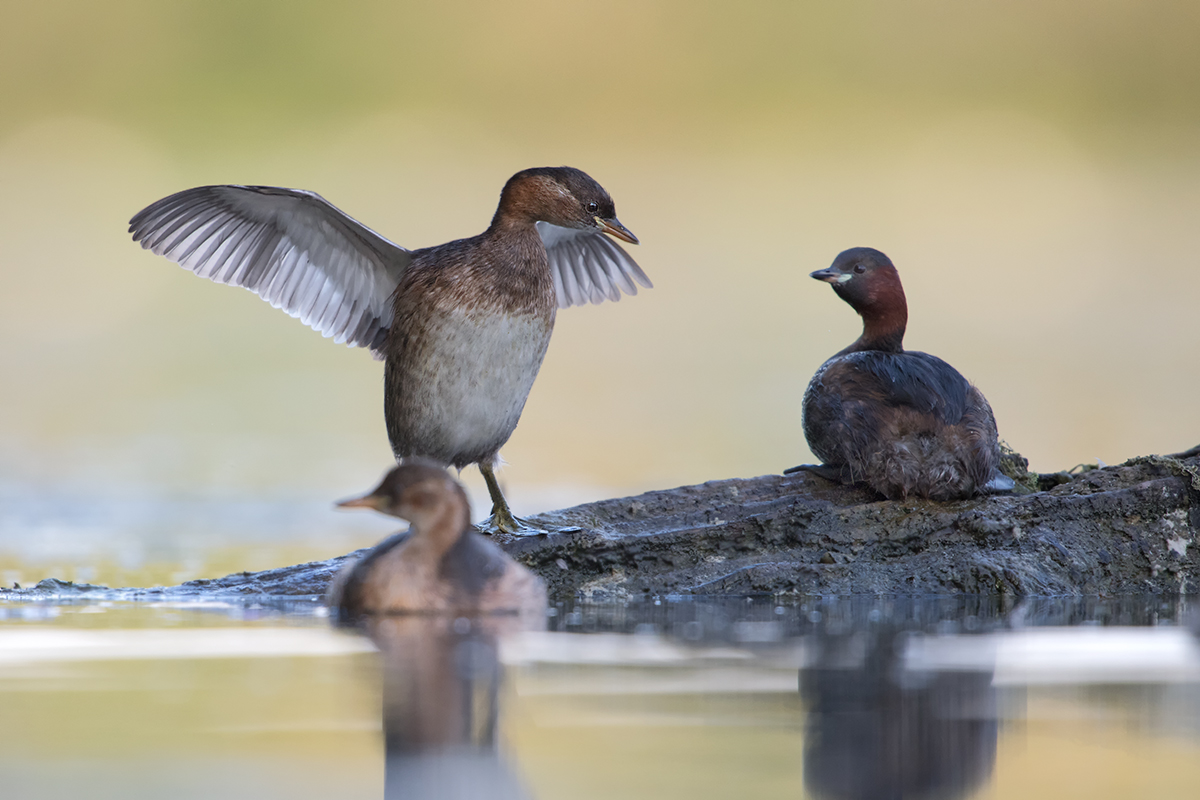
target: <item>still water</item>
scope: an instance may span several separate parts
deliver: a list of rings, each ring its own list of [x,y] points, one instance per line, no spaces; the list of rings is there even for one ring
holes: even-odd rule
[[[1193,605],[1179,599],[1033,600],[871,598],[655,600],[617,606],[560,604],[551,611],[546,631],[511,633],[496,621],[393,617],[354,631],[336,631],[314,599],[272,599],[194,604],[133,604],[102,593],[86,600],[0,603],[0,778],[4,797],[173,798],[315,798],[319,797],[670,798],[1196,798],[1200,789],[1200,646]]]

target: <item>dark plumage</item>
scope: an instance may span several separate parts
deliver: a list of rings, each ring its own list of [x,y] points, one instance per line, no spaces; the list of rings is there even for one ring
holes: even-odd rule
[[[544,356],[559,306],[614,300],[652,284],[638,266],[609,236],[634,244],[638,241],[617,219],[612,199],[597,182],[576,168],[524,169],[506,183],[494,218],[484,234],[410,252],[369,230],[311,191],[254,186],[208,186],[187,190],[156,202],[133,217],[129,230],[141,245],[215,281],[243,286],[338,342],[369,348],[385,362],[385,421],[396,459],[423,457],[460,468],[477,462],[487,481],[493,502],[493,522],[501,531],[522,532],[522,526],[512,516],[492,472],[500,448],[512,434]]]
[[[390,471],[376,489],[367,495],[338,504],[343,507],[365,507],[408,520],[411,530],[390,536],[340,573],[328,592],[327,603],[336,610],[339,621],[346,625],[372,614],[516,615],[534,625],[543,621],[546,598],[543,582],[492,542],[471,530],[469,502],[461,486],[439,464],[415,459]]]
[[[860,314],[865,325],[861,337],[821,365],[810,382],[803,398],[803,426],[808,444],[824,465],[817,472],[847,482],[863,481],[887,498],[898,499],[912,495],[937,500],[961,499],[1007,482],[997,472],[1000,455],[995,419],[985,397],[954,368],[934,355],[902,349],[907,319],[906,301],[897,271],[885,254],[869,248],[854,248],[840,253],[830,268],[811,273],[813,278],[831,283],[836,293]]]

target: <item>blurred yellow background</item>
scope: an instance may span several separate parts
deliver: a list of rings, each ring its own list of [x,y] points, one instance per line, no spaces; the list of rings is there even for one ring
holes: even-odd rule
[[[945,357],[988,395],[1005,439],[1042,471],[1184,449],[1200,440],[1200,47],[1200,4],[1126,0],[1047,2],[606,2],[187,2],[7,3],[0,36],[0,482],[23,492],[65,486],[85,491],[272,493],[328,500],[367,488],[391,462],[383,426],[381,364],[330,342],[245,291],[212,284],[138,248],[125,233],[129,216],[162,195],[204,183],[261,183],[311,189],[398,243],[415,248],[481,232],[509,175],[528,166],[569,164],[586,170],[613,194],[620,218],[644,243],[631,250],[656,287],[619,303],[561,311],[551,349],[506,456],[503,478],[519,513],[624,492],[773,472],[811,459],[800,428],[800,394],[819,363],[858,335],[859,320],[827,287],[806,277],[848,246],[870,245],[890,254],[902,273],[911,306],[907,346]]]

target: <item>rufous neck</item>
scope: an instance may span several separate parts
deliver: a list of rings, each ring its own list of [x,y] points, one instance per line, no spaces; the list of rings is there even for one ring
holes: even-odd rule
[[[859,338],[842,352],[877,351],[896,353],[903,353],[903,338],[906,330],[907,318],[907,307],[902,295],[898,301],[892,296],[886,304],[869,304],[861,308],[856,308],[863,321],[863,331]]]
[[[876,313],[863,315],[864,329],[860,341],[870,349],[891,352],[904,352],[902,344],[907,322],[907,309],[902,298],[898,307],[893,305]]]
[[[899,353],[903,351],[902,341],[906,330],[908,312],[905,294],[896,271],[890,265],[867,274],[865,283],[848,282],[847,288],[835,287],[839,295],[861,316],[863,323],[863,334],[846,350],[850,351],[871,350]]]

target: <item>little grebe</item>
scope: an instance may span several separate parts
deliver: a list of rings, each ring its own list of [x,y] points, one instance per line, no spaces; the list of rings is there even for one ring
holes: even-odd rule
[[[837,294],[863,318],[863,334],[853,343],[826,361],[811,379],[802,401],[803,427],[810,448],[824,463],[813,472],[847,483],[863,481],[890,500],[912,495],[935,500],[965,499],[982,490],[1011,488],[1011,481],[998,473],[1000,451],[994,414],[984,396],[950,365],[930,354],[902,349],[907,319],[906,300],[897,271],[886,255],[872,248],[853,248],[840,253],[829,268],[810,273],[813,278],[830,283]]]
[[[227,185],[192,188],[155,202],[132,218],[129,231],[142,246],[216,282],[243,286],[337,342],[368,348],[385,362],[385,422],[396,460],[423,457],[460,468],[476,462],[485,478],[494,505],[490,528],[512,533],[534,533],[512,515],[493,473],[499,450],[513,433],[548,346],[558,307],[617,299],[652,284],[639,267],[608,235],[635,245],[638,240],[617,219],[612,199],[598,183],[578,169],[565,167],[528,169],[513,175],[504,187],[491,226],[480,235],[422,249],[407,251],[357,222],[313,192],[283,188]]]
[[[460,618],[484,615],[513,615],[525,621],[528,628],[543,625],[547,594],[541,580],[492,542],[473,531],[467,497],[460,484],[435,462],[416,459],[391,469],[377,488],[365,496],[339,503],[340,508],[366,507],[410,521],[410,530],[394,535],[377,545],[339,574],[327,594],[327,605],[336,610],[339,621],[349,623],[369,615],[406,614],[442,614]]]

